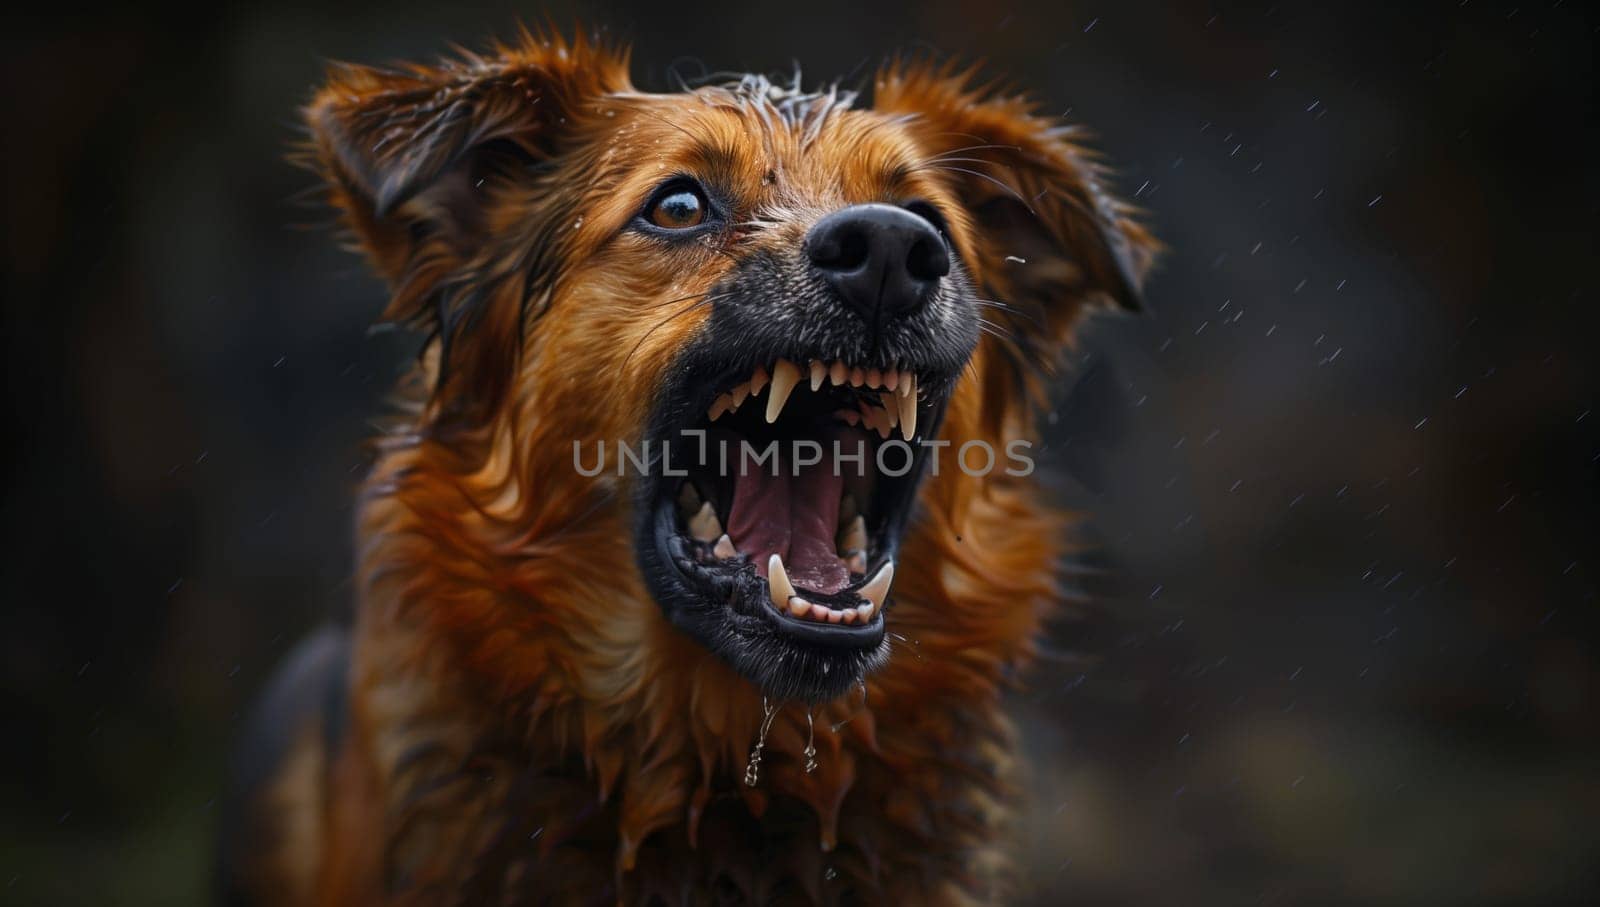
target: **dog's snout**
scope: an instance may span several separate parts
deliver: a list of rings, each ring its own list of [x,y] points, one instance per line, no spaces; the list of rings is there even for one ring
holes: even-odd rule
[[[860,204],[836,211],[820,219],[806,236],[805,251],[814,269],[832,286],[845,303],[874,325],[913,313],[925,303],[950,269],[949,251],[941,234],[928,220],[908,210],[884,204]]]

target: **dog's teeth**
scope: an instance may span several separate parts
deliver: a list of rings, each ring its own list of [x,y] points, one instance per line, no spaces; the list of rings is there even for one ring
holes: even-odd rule
[[[859,422],[859,414],[853,410],[846,410],[842,409],[837,411],[833,414],[835,418],[845,422],[847,424],[853,426]]]
[[[916,375],[912,372],[908,371],[901,375],[897,391],[900,396],[909,396],[915,399],[917,387]]]
[[[749,385],[751,395],[758,395],[766,385],[770,379],[768,374],[763,366],[757,366],[754,371]]]
[[[818,360],[813,360],[810,364],[810,389],[814,392],[818,391],[827,376],[827,368],[825,364]]]
[[[866,557],[864,551],[860,550],[856,550],[848,553],[845,559],[845,563],[849,572],[855,575],[859,575],[864,574],[866,567]]]
[[[688,525],[689,533],[695,539],[702,542],[711,543],[724,533],[710,502],[705,502],[690,520]]]
[[[887,596],[894,573],[894,565],[892,561],[884,564],[877,574],[857,591],[858,595],[870,602],[876,607],[882,607]]]
[[[710,421],[715,421],[732,408],[733,404],[731,395],[727,394],[723,394],[718,396],[708,411],[708,417]]]
[[[859,620],[863,623],[868,623],[878,607],[876,604],[870,601],[864,601],[856,605],[855,609]]]
[[[798,596],[790,596],[787,601],[787,607],[791,614],[796,617],[803,617],[812,609],[813,605],[808,601]]]
[[[885,405],[890,407],[891,403],[897,403],[901,430],[904,438],[910,440],[914,437],[917,423],[917,400],[915,394],[908,396],[899,396],[885,399]]]
[[[752,394],[752,383],[743,383],[732,389],[731,394],[733,402],[732,407],[734,411],[743,403],[746,398]]]
[[[780,359],[774,367],[765,417],[768,424],[776,421],[800,377],[798,368],[788,360]]]
[[[832,609],[826,609],[826,614],[825,619],[830,623],[841,623],[843,619],[843,613],[840,611]]]
[[[811,606],[811,616],[815,619],[821,621],[827,621],[831,609],[823,605],[813,603]]]
[[[865,385],[870,388],[877,388],[882,385],[883,377],[881,371],[875,368],[867,370]]]
[[[829,378],[832,385],[837,386],[842,385],[847,382],[848,374],[848,368],[841,362],[834,362],[829,371]]]
[[[880,401],[887,418],[887,423],[890,429],[896,427],[899,423],[899,412],[896,403],[897,398],[892,394],[884,392],[880,394]]]
[[[897,369],[891,367],[887,370],[883,372],[883,385],[887,390],[894,391],[897,386],[899,378],[899,374]]]
[[[847,624],[855,624],[858,619],[858,611],[854,608],[847,608],[842,611],[843,622]]]
[[[734,558],[738,553],[728,534],[723,534],[717,540],[713,548],[713,553],[718,559],[725,560]]]
[[[780,555],[775,553],[770,556],[768,563],[768,581],[770,597],[774,605],[782,609],[791,597],[795,597],[795,591],[786,573]]]
[[[867,546],[867,536],[863,517],[856,515],[851,520],[841,537],[839,545],[839,549],[843,551],[850,551],[856,549],[864,550]]]
[[[845,493],[840,499],[839,515],[840,525],[847,525],[858,515],[859,511],[857,503],[853,495],[849,493]]]
[[[849,373],[849,379],[851,386],[858,387],[862,386],[865,381],[865,373],[861,368],[857,367],[851,369]]]

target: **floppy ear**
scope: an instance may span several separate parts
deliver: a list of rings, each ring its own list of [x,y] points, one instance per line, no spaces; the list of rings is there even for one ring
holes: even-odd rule
[[[630,89],[625,51],[577,38],[570,42],[523,32],[516,45],[497,45],[485,56],[466,52],[433,66],[409,65],[387,69],[337,64],[305,112],[311,138],[307,158],[326,184],[329,199],[379,275],[389,283],[393,295],[383,319],[415,326],[439,337],[441,349],[436,403],[457,383],[481,405],[497,403],[497,379],[507,379],[520,341],[522,307],[531,290],[526,259],[534,253],[510,246],[518,237],[495,234],[494,207],[533,181],[532,174],[559,155],[562,139],[590,114],[594,98]],[[526,191],[517,194],[516,204],[537,206]]]
[[[973,230],[968,265],[986,296],[1007,306],[985,315],[991,320],[1003,319],[1019,355],[1034,365],[1050,366],[1069,338],[1072,326],[1086,308],[1105,305],[1135,312],[1142,308],[1140,288],[1158,245],[1134,218],[1132,209],[1109,196],[1102,187],[1103,169],[1092,154],[1076,144],[1074,129],[1038,115],[1034,104],[1024,98],[972,85],[973,71],[896,62],[877,75],[874,108],[887,114],[901,114],[926,153],[921,168],[936,172],[951,185]]]

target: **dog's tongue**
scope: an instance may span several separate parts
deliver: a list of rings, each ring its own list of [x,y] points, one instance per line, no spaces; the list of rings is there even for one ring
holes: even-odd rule
[[[796,477],[791,463],[780,460],[775,477],[770,464],[746,463],[744,470],[735,469],[735,486],[727,531],[738,550],[747,554],[763,573],[771,554],[780,554],[790,580],[799,588],[827,594],[837,593],[847,585],[849,576],[847,568],[836,552],[835,538],[843,480],[827,455],[820,464],[802,467]]]

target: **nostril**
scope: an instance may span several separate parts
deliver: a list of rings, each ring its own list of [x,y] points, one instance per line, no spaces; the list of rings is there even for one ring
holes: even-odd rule
[[[915,280],[931,282],[947,275],[950,269],[950,262],[948,252],[943,241],[937,235],[922,238],[915,242],[909,251],[907,259],[907,269]]]
[[[809,256],[814,265],[825,270],[844,272],[856,270],[865,264],[870,254],[869,241],[864,232],[858,229],[852,229],[850,224],[841,224],[811,244],[808,250]]]

